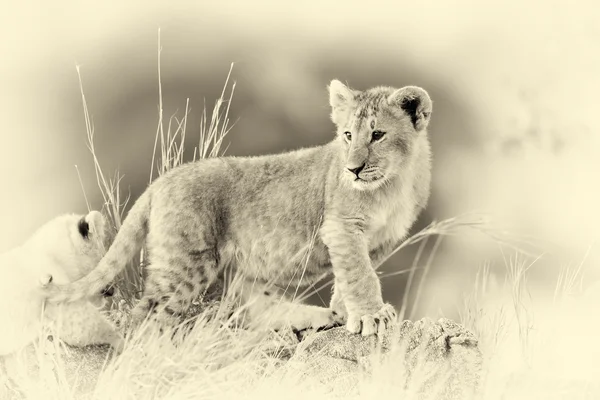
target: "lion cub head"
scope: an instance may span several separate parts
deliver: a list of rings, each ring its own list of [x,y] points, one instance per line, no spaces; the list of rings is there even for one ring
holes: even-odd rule
[[[59,216],[41,226],[23,246],[24,251],[34,258],[42,277],[48,276],[54,282],[61,284],[72,282],[84,276],[94,269],[106,252],[113,235],[107,220],[99,211],[91,211],[87,215],[67,214]],[[41,281],[42,285],[49,283]]]
[[[336,79],[329,84],[331,119],[337,127],[338,138],[342,142],[345,164],[342,176],[350,182],[353,187],[359,190],[373,190],[385,184],[410,164],[418,155],[414,144],[425,137],[432,110],[432,102],[427,92],[420,87],[409,86],[398,89],[390,87],[376,87],[363,91],[352,90]]]

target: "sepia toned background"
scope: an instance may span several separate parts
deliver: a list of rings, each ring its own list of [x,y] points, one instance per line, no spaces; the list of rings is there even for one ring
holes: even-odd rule
[[[331,79],[340,79],[358,90],[377,85],[419,85],[428,90],[435,104],[430,130],[434,159],[431,203],[413,230],[421,229],[430,222],[473,211],[490,213],[494,226],[514,234],[515,240],[543,255],[530,271],[532,287],[551,291],[560,267],[585,261],[587,283],[600,279],[598,239],[600,191],[597,173],[600,162],[600,123],[595,115],[600,87],[600,31],[592,1],[477,2],[473,0],[402,2],[310,1],[285,3],[272,1],[110,1],[98,2],[60,0],[53,2],[4,2],[0,16],[0,77],[1,155],[0,252],[16,246],[28,237],[38,225],[60,213],[87,211],[76,165],[92,208],[102,207],[86,136],[76,65],[80,65],[87,103],[94,122],[97,155],[107,175],[121,171],[123,194],[136,198],[147,185],[158,118],[157,39],[160,27],[164,116],[182,113],[189,98],[188,138],[193,145],[205,101],[209,109],[221,92],[231,62],[236,88],[229,114],[236,123],[226,140],[229,155],[258,155],[325,143],[334,137],[325,88]],[[500,279],[512,250],[469,232],[444,240],[433,261],[416,315],[454,315],[477,270],[487,262]],[[384,279],[384,298],[400,306],[406,274]],[[384,269],[389,272],[409,267],[417,249],[409,248],[389,260]]]

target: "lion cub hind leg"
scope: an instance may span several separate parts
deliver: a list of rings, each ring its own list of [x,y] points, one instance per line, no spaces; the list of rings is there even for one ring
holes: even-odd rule
[[[148,319],[149,324],[154,325],[163,333],[166,328],[176,331],[194,300],[204,292],[216,278],[218,265],[218,255],[215,246],[198,239],[194,242],[189,236],[176,231],[170,231],[168,226],[161,229],[162,241],[150,237],[151,251],[151,263],[147,268],[148,275],[145,284],[145,288],[141,299],[132,311],[132,328],[139,327],[143,320]],[[202,233],[195,233],[193,237],[198,238],[202,237]]]
[[[293,302],[288,299],[277,290],[255,283],[248,283],[244,290],[244,294],[243,298],[245,310],[245,314],[249,321],[249,325],[251,329],[263,330],[281,330],[286,327],[290,327],[294,332],[303,331],[310,328],[319,329],[324,329],[336,326],[341,325],[341,320],[335,311],[329,308],[309,305]]]
[[[289,326],[295,332],[313,328],[318,330],[331,328],[342,324],[337,318],[337,314],[332,309],[321,307],[291,302],[286,299],[281,299],[281,301],[271,304],[269,308],[265,309],[261,307],[257,310],[250,312],[251,316],[252,325],[262,329],[272,329],[277,331]]]
[[[290,326],[294,332],[303,331],[309,329],[321,330],[341,326],[342,322],[336,312],[328,308],[283,301],[274,307],[273,314],[277,317],[271,320],[274,326]]]

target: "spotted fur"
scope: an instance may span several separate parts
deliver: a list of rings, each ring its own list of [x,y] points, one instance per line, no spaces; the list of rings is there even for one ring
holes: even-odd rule
[[[182,165],[157,178],[136,201],[111,247],[96,269],[84,278],[68,285],[49,284],[45,294],[51,302],[76,300],[96,293],[116,276],[146,241],[150,261],[143,296],[134,313],[138,320],[152,313],[161,324],[175,325],[194,298],[207,289],[225,268],[230,268],[253,284],[270,282],[283,287],[312,283],[325,272],[334,272],[335,288],[331,309],[303,307],[301,311],[314,316],[315,322],[306,317],[303,323],[315,325],[330,322],[335,315],[342,315],[350,331],[367,335],[375,333],[395,314],[393,308],[383,302],[380,283],[372,266],[389,254],[403,239],[428,200],[430,183],[430,149],[426,131],[432,108],[431,100],[425,90],[412,86],[401,88],[377,87],[362,91],[352,90],[335,79],[329,86],[331,117],[337,128],[337,136],[327,144],[275,155],[213,158]],[[292,311],[284,305],[279,315],[290,317]],[[259,301],[264,315],[270,303]],[[261,286],[253,296],[265,296]],[[384,133],[375,140],[374,130]]]
[[[99,290],[90,298],[63,304],[47,304],[45,308],[41,287],[50,283],[65,284],[77,280],[96,267],[103,255],[110,239],[109,232],[102,214],[95,210],[86,215],[62,215],[48,222],[41,227],[22,245],[0,256],[0,293],[4,299],[0,304],[0,319],[2,326],[0,337],[0,357],[12,354],[33,342],[41,333],[44,326],[51,328],[63,341],[71,345],[80,346],[108,343],[119,349],[122,345],[122,339],[111,323],[106,320],[99,310],[103,303],[103,296]]]

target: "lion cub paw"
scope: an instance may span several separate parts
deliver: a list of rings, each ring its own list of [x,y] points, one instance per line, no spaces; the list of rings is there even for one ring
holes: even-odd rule
[[[362,335],[363,336],[368,336],[374,334],[383,334],[384,332],[390,325],[396,317],[396,313],[392,305],[385,303],[378,312],[371,314],[365,314],[363,315],[351,313],[348,317],[346,327],[349,332]]]

